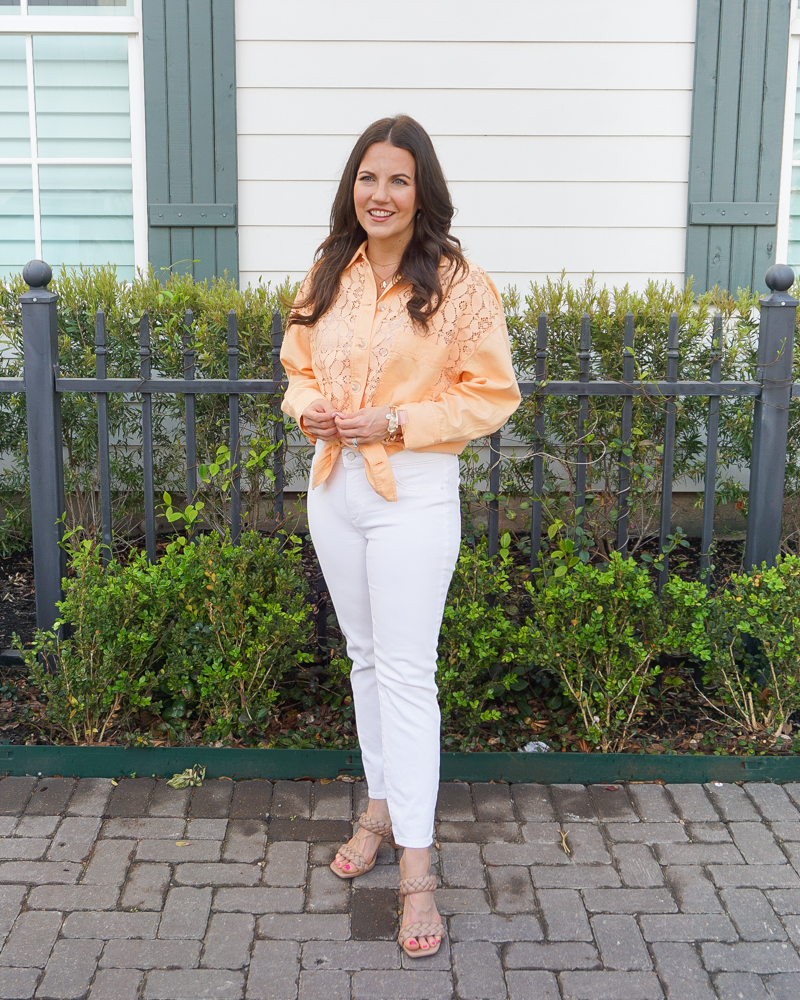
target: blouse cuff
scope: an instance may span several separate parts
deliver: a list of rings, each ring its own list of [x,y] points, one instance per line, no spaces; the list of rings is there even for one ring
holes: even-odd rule
[[[436,404],[432,401],[423,401],[421,402],[403,404],[402,408],[407,411],[408,419],[403,429],[403,440],[406,448],[412,450],[419,449],[442,443],[442,436],[439,424],[439,413]]]

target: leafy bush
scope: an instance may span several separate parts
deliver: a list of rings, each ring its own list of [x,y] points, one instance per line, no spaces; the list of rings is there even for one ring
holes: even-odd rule
[[[736,296],[718,289],[699,295],[671,284],[650,282],[641,294],[626,288],[604,288],[589,279],[581,288],[562,279],[533,283],[523,296],[512,288],[503,295],[514,361],[521,378],[533,379],[536,368],[537,325],[541,313],[548,319],[547,376],[548,380],[577,380],[579,371],[578,353],[582,314],[589,315],[591,328],[590,372],[593,379],[622,379],[625,317],[630,309],[634,319],[634,378],[649,381],[665,377],[669,317],[674,311],[679,319],[679,379],[708,379],[715,354],[712,344],[713,315],[720,311],[723,323],[722,379],[754,379],[758,331],[757,296],[744,288]],[[618,496],[618,464],[624,456],[630,461],[629,526],[633,551],[656,532],[662,478],[665,401],[659,397],[634,396],[631,445],[625,450],[621,438],[621,399],[594,395],[589,400],[589,415],[583,444],[589,457],[582,543],[604,558],[613,550]],[[540,405],[544,419],[545,482],[543,492],[545,529],[557,520],[573,525],[576,516],[572,500],[578,447],[577,397],[527,397],[510,421],[521,438],[536,441],[534,418]],[[721,401],[717,502],[734,501],[746,509],[747,494],[738,481],[735,467],[749,465],[751,444],[752,400],[731,398]],[[674,478],[703,477],[708,401],[699,396],[678,399]],[[787,473],[787,496],[800,492],[800,400],[793,400]],[[518,457],[506,470],[506,491],[529,493],[534,450],[527,455]],[[795,340],[795,378],[800,377],[800,339]]]
[[[137,376],[139,363],[138,324],[143,311],[151,316],[153,370],[170,378],[183,373],[184,310],[192,309],[198,378],[227,376],[227,317],[232,309],[238,321],[240,371],[243,378],[271,378],[270,323],[276,308],[285,316],[294,286],[237,288],[232,281],[195,282],[191,276],[148,272],[130,283],[118,281],[111,266],[64,271],[50,286],[58,293],[60,368],[64,376],[94,375],[94,315],[97,308],[105,309],[110,377]],[[517,370],[527,380],[535,371],[537,317],[544,312],[549,322],[548,379],[575,379],[581,315],[589,313],[592,333],[591,373],[594,378],[621,378],[625,314],[634,313],[635,375],[644,378],[664,376],[669,313],[677,312],[680,328],[680,377],[707,378],[712,360],[711,321],[717,309],[722,313],[725,332],[723,379],[753,377],[757,336],[756,297],[743,289],[736,297],[718,290],[700,295],[672,285],[651,283],[643,293],[598,287],[593,280],[574,286],[562,279],[533,283],[524,294],[508,288],[504,300]],[[589,454],[588,489],[580,545],[606,555],[612,546],[618,463],[623,451],[620,435],[621,400],[610,397],[591,397],[585,441]],[[91,534],[99,521],[96,406],[90,393],[68,393],[62,400],[68,524],[83,524]],[[631,444],[630,531],[636,546],[653,533],[660,490],[664,400],[638,397],[633,400],[633,440]],[[25,395],[0,394],[0,453],[4,458],[0,492],[6,515],[0,526],[0,555],[28,544]],[[138,396],[109,395],[114,519],[117,538],[139,522],[142,506]],[[571,525],[575,516],[569,495],[577,450],[576,399],[551,396],[542,402],[545,419],[545,528],[558,520]],[[276,438],[272,410],[262,397],[241,395],[242,448],[245,525],[254,528],[272,497],[271,465],[274,451],[282,458],[284,445]],[[157,492],[180,496],[184,490],[183,396],[153,396]],[[737,398],[722,400],[718,498],[746,504],[746,493],[728,470],[749,462],[752,401]],[[697,397],[679,400],[675,477],[702,474],[707,400]],[[4,342],[2,375],[19,375],[22,369],[21,276],[0,281],[0,335]],[[198,460],[211,464],[227,440],[227,401],[223,396],[197,395]],[[471,513],[480,515],[466,528],[471,540],[479,535],[488,495],[485,490],[486,467],[470,449],[462,457],[464,492]],[[501,502],[529,492],[533,448],[506,466]],[[800,421],[791,420],[787,492],[800,491]],[[214,476],[200,487],[204,522],[226,518]],[[537,396],[528,397],[512,419],[520,437],[533,441]],[[800,337],[796,338],[796,377],[800,378]],[[518,510],[513,503],[506,513],[512,519]]]
[[[463,544],[448,594],[439,641],[437,679],[442,716],[445,723],[456,719],[467,728],[478,724],[499,719],[501,713],[490,703],[501,694],[519,687],[527,687],[528,665],[521,656],[517,625],[514,621],[508,599],[512,589],[511,582],[510,534],[502,535],[497,566],[488,556],[486,543],[479,544],[474,550]]]
[[[198,718],[204,725],[206,738],[214,740],[265,722],[276,701],[278,685],[297,663],[308,659],[313,632],[296,538],[282,548],[279,541],[248,532],[237,547],[215,534],[202,536],[192,545],[181,536],[169,545],[161,561],[150,564],[143,553],[135,553],[125,565],[115,561],[104,567],[99,549],[90,539],[71,544],[71,576],[66,579],[60,624],[66,626],[68,638],[61,640],[52,633],[38,632],[32,649],[24,653],[30,671],[46,697],[46,718],[75,741],[101,742],[116,731],[125,732],[161,718],[160,727],[174,736]]]
[[[728,715],[740,726],[752,733],[768,730],[778,736],[792,713],[800,710],[800,558],[787,557],[779,560],[775,566],[732,576],[726,588],[706,603],[703,609],[704,629],[700,627],[697,615],[692,616],[691,628],[683,627],[682,644],[701,663],[705,689],[716,696],[725,708],[714,704],[713,708]]]
[[[565,697],[574,704],[582,720],[585,737],[605,751],[623,745],[638,712],[647,708],[650,688],[661,669],[656,660],[663,646],[664,632],[658,599],[647,570],[613,552],[608,565],[596,566],[578,561],[565,575],[551,577],[547,585],[536,589],[528,582],[533,610],[525,631],[532,660],[558,677]]]
[[[198,378],[227,378],[227,338],[228,312],[234,310],[238,324],[240,378],[265,379],[272,378],[271,317],[277,309],[284,316],[294,288],[288,281],[278,289],[263,285],[241,289],[227,279],[197,282],[190,276],[171,273],[162,280],[151,270],[129,283],[118,281],[113,267],[86,267],[62,272],[49,287],[58,294],[59,367],[62,376],[91,377],[95,375],[94,332],[96,310],[105,310],[109,378],[139,376],[139,320],[146,311],[150,317],[152,370],[164,377],[184,377],[184,315],[188,308],[195,315],[192,330]],[[61,398],[68,525],[83,525],[91,535],[99,524],[96,403],[91,393],[67,393]],[[115,535],[119,538],[142,517],[142,481],[139,395],[109,394],[112,496]],[[0,394],[0,453],[5,457],[0,486],[7,517],[0,527],[0,549],[24,548],[30,538],[24,514],[28,492],[25,394]],[[152,396],[156,489],[180,494],[185,490],[184,397],[159,394]],[[20,295],[27,289],[20,276],[0,281],[0,337],[3,341],[2,375],[22,375],[23,347]],[[200,393],[195,397],[198,458],[209,462],[228,441],[228,397]],[[262,396],[240,395],[242,462],[277,446],[272,409]],[[243,474],[245,525],[255,527],[272,495],[271,461],[251,464]],[[212,482],[203,489],[208,510],[217,494]]]

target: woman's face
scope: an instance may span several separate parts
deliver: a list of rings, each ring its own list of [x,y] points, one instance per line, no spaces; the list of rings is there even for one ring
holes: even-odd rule
[[[376,242],[407,243],[411,236],[417,205],[415,181],[415,161],[410,152],[381,141],[369,147],[359,167],[354,187],[354,201],[357,218],[370,240]]]

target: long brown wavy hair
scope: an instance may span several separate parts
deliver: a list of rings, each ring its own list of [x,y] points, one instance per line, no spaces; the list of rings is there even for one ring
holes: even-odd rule
[[[309,288],[302,301],[296,301],[289,318],[290,323],[311,326],[330,309],[338,291],[342,272],[367,236],[357,218],[354,202],[354,187],[359,168],[369,147],[376,143],[385,142],[410,152],[415,162],[415,179],[418,211],[415,215],[413,233],[398,266],[398,273],[412,285],[412,294],[407,304],[409,315],[424,326],[438,308],[443,298],[442,274],[447,275],[448,285],[467,268],[460,241],[449,232],[454,210],[445,178],[430,137],[419,123],[405,114],[375,121],[358,139],[347,161],[331,210],[330,234],[317,249]]]

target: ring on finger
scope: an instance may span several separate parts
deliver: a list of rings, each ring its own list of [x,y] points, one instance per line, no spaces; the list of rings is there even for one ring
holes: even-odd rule
[[[352,445],[354,449],[358,449],[359,445],[357,440],[354,436],[351,440]]]

